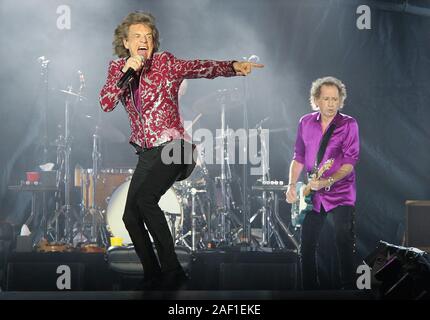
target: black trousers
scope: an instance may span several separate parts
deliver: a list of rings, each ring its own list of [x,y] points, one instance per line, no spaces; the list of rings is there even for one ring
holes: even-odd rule
[[[312,290],[319,289],[318,270],[316,252],[322,227],[330,215],[333,219],[335,236],[335,245],[339,262],[340,277],[342,284],[342,288],[349,289],[355,289],[355,207],[351,206],[339,206],[329,212],[325,212],[322,208],[320,213],[311,210],[305,217],[302,225],[301,238],[301,262],[303,289],[308,290]]]
[[[157,278],[165,274],[174,273],[184,273],[175,253],[173,240],[164,214],[158,205],[160,198],[184,172],[187,168],[185,164],[177,163],[165,164],[162,160],[162,150],[169,144],[139,152],[139,158],[137,166],[132,177],[127,197],[125,209],[123,217],[123,221],[133,243],[136,252],[140,259],[143,266],[145,280]],[[148,231],[153,238],[157,253],[155,254],[151,240],[149,236]]]

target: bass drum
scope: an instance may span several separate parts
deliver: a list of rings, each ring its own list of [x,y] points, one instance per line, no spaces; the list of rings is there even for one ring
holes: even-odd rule
[[[126,181],[117,188],[111,196],[108,204],[106,217],[108,228],[114,237],[120,237],[125,245],[132,244],[129,234],[123,222],[122,218],[124,213],[128,190],[131,181]],[[161,198],[158,204],[164,213],[172,235],[178,235],[182,231],[183,217],[183,209],[173,188],[170,188]]]

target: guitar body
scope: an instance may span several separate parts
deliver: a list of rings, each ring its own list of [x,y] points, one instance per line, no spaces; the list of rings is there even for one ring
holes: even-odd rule
[[[313,210],[312,197],[313,192],[311,191],[310,187],[302,182],[297,182],[296,187],[297,201],[292,204],[291,213],[291,219],[293,227],[297,228],[302,226],[303,221],[305,216],[307,212]],[[333,166],[334,159],[328,159],[318,171],[317,173],[312,176],[312,179],[319,180],[324,172],[331,168],[332,164]]]
[[[297,182],[296,187],[296,191],[298,200],[292,204],[291,215],[291,219],[293,227],[301,227],[305,216],[307,212],[311,211],[313,209],[312,198],[312,193],[308,194],[309,195],[304,195],[306,186],[303,182]]]

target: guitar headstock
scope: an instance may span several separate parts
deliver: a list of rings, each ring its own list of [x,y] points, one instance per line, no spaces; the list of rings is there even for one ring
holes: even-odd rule
[[[318,171],[317,175],[317,179],[319,179],[323,174],[323,173],[331,168],[334,162],[334,159],[332,158],[330,159],[328,159],[321,167]]]

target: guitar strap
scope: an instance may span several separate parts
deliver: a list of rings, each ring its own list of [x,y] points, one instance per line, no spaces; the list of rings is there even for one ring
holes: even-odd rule
[[[317,158],[315,163],[313,173],[317,174],[316,173],[318,170],[318,165],[320,164],[323,157],[329,140],[332,134],[336,127],[334,123],[330,125],[330,126],[325,133],[320,143],[319,149],[317,154]]]

